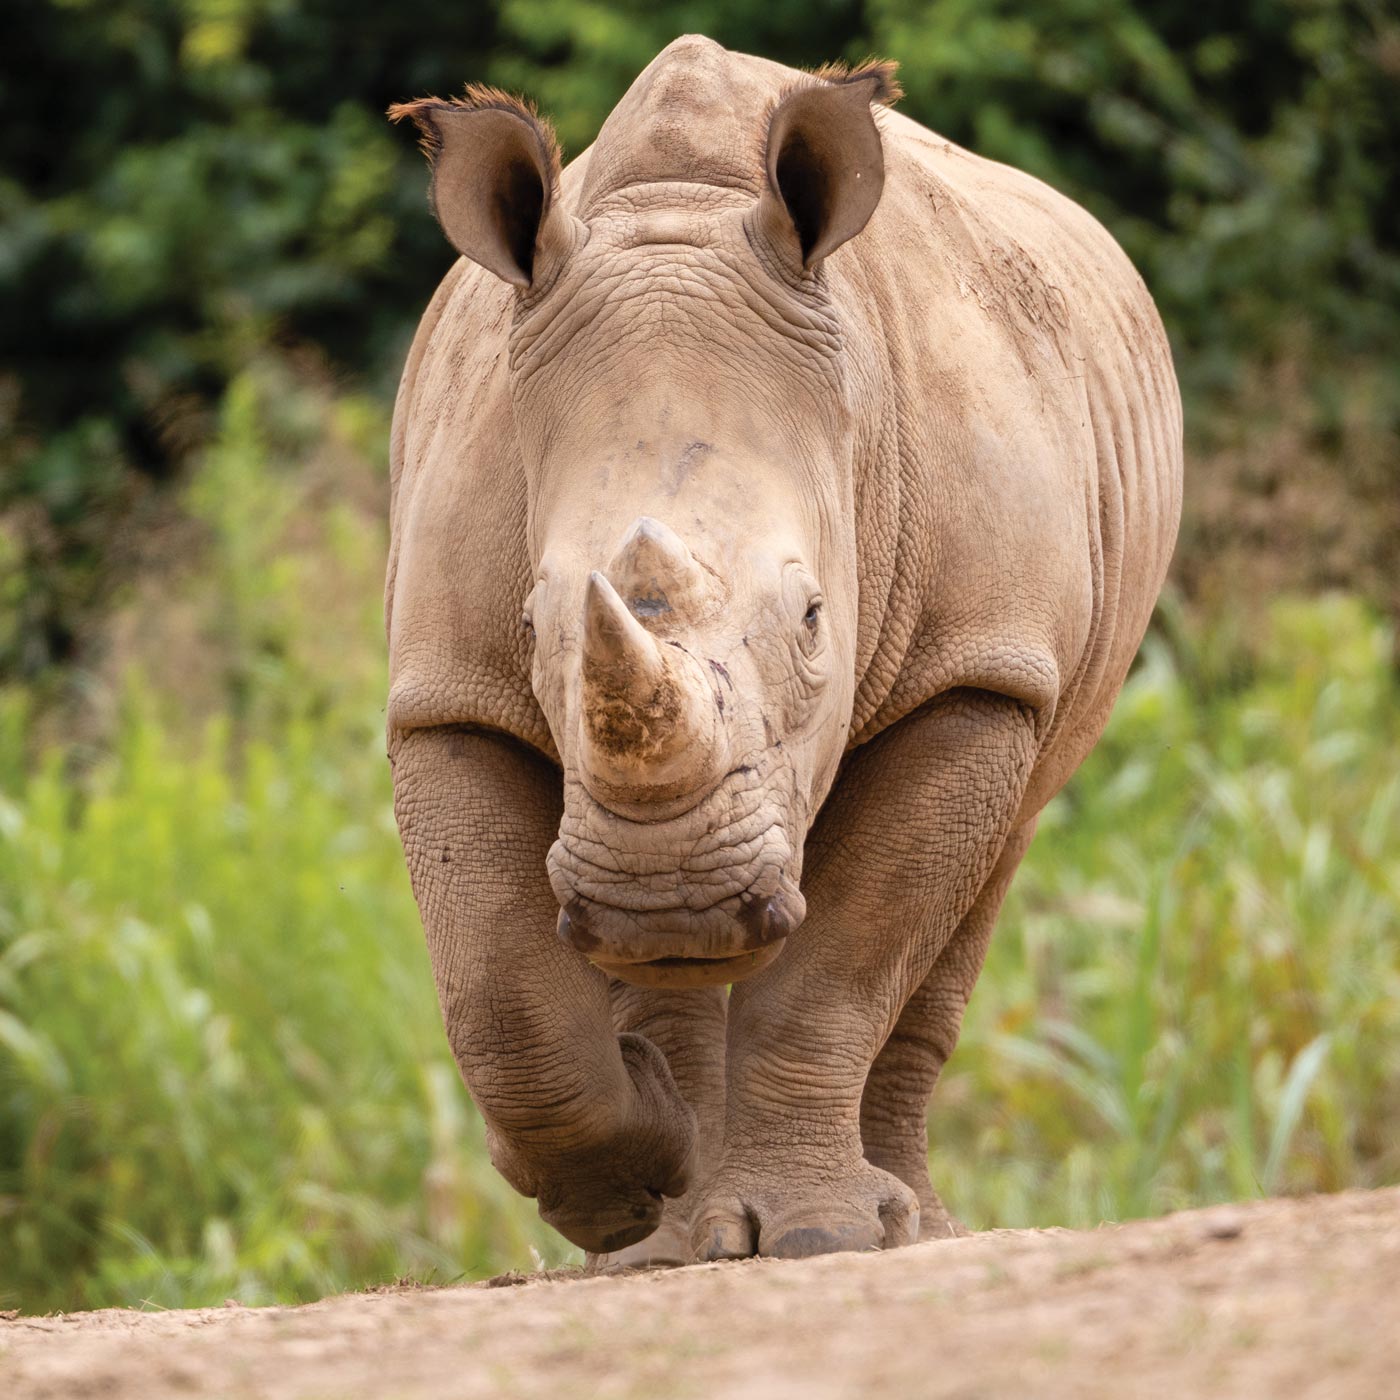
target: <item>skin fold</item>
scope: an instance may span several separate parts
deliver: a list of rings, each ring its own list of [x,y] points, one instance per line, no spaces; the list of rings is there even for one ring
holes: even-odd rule
[[[967,153],[898,114],[892,65],[804,74],[691,37],[675,41],[636,79],[590,148],[563,170],[547,123],[490,89],[391,109],[423,132],[438,219],[461,253],[423,318],[400,387],[392,438],[388,739],[398,819],[451,1044],[502,1172],[564,1235],[607,1264],[883,1248],[957,1232],[928,1180],[926,1110],[1037,815],[1095,744],[1146,627],[1174,544],[1180,508],[1182,416],[1169,350],[1150,296],[1120,250],[1091,216],[1032,178]]]

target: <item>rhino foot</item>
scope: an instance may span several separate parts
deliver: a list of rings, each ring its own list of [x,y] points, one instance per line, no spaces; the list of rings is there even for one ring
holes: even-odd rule
[[[829,1253],[896,1248],[919,1240],[920,1208],[915,1192],[892,1175],[863,1161],[844,1173],[774,1180],[721,1169],[697,1210],[691,1240],[695,1259],[707,1261],[753,1257],[800,1258]]]
[[[906,1184],[918,1198],[920,1212],[918,1238],[920,1243],[966,1237],[974,1233],[949,1211],[932,1185],[928,1169],[926,1152],[898,1154],[882,1152],[877,1144],[869,1154],[876,1164]]]
[[[519,1191],[537,1196],[540,1216],[574,1244],[593,1254],[619,1252],[654,1235],[663,1221],[666,1199],[681,1197],[690,1185],[696,1157],[696,1117],[677,1091],[664,1056],[647,1038],[633,1032],[618,1036],[622,1062],[629,1079],[630,1093],[605,1107],[581,1133],[561,1150],[521,1152],[518,1144],[495,1130],[487,1133],[493,1163]]]

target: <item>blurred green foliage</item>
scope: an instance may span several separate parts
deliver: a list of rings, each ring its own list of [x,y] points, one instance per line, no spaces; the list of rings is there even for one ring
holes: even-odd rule
[[[29,761],[34,719],[27,691],[0,691],[0,1309],[305,1299],[405,1276],[442,1280],[565,1260],[567,1249],[495,1173],[446,1043],[394,826],[384,754],[378,596],[385,530],[377,505],[383,472],[366,460],[385,426],[372,401],[299,388],[266,359],[232,381],[203,467],[185,493],[203,545],[192,563],[138,605],[110,740],[95,755],[65,740]],[[1400,772],[1400,694],[1391,629],[1363,602],[1338,598],[1276,602],[1257,631],[1202,626],[1168,606],[1096,752],[1042,818],[931,1114],[935,1179],[952,1207],[975,1225],[1079,1224],[1237,1197],[1400,1181]]]
[[[267,344],[309,346],[387,394],[414,318],[451,258],[425,210],[423,173],[407,132],[392,133],[380,116],[388,101],[485,79],[533,94],[556,119],[568,153],[579,151],[640,68],[670,39],[689,29],[796,65],[876,51],[901,60],[908,113],[952,138],[1037,173],[1094,208],[1137,259],[1165,312],[1191,395],[1225,390],[1240,366],[1283,351],[1304,356],[1322,419],[1356,356],[1388,367],[1374,414],[1387,434],[1400,422],[1400,167],[1400,16],[1382,0],[1270,0],[1225,9],[1173,0],[913,0],[479,0],[394,6],[330,0],[10,0],[0,11],[4,123],[0,130],[0,602],[0,672],[31,674],[73,654],[83,619],[142,545],[152,499],[210,433],[210,412],[227,382]]]
[[[0,691],[0,1298],[33,1309],[99,1304],[308,1298],[401,1274],[445,1280],[499,1258],[528,1263],[532,1244],[556,1257],[565,1250],[491,1168],[481,1130],[447,1048],[392,816],[384,755],[378,588],[385,542],[377,513],[317,504],[314,476],[302,465],[314,440],[355,437],[363,404],[320,400],[260,364],[231,382],[210,450],[186,495],[204,544],[180,591],[199,622],[160,671],[171,641],[159,606],[140,608],[142,626],[107,742],[96,762],[67,743],[28,763],[29,694]],[[192,670],[210,672],[208,714],[191,712]],[[383,485],[352,453],[332,465]]]
[[[1011,893],[957,1053],[936,1093],[931,1121],[934,1177],[978,1226],[1057,1223],[1077,1226],[1256,1195],[1380,1185],[1400,1181],[1400,812],[1400,679],[1393,664],[1394,633],[1356,598],[1276,599],[1261,632],[1245,637],[1223,621],[1207,628],[1168,605],[1118,703],[1104,739],[1046,813]]]

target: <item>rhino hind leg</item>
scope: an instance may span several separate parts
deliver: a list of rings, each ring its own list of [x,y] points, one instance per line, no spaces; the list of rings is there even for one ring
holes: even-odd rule
[[[958,1237],[971,1232],[947,1210],[933,1186],[928,1167],[928,1103],[943,1067],[955,1047],[966,1005],[979,974],[1007,890],[1032,837],[1035,824],[1033,820],[1012,832],[992,873],[932,969],[905,1006],[894,1029],[871,1067],[861,1101],[861,1137],[866,1160],[910,1186],[920,1201],[920,1241]]]
[[[723,1129],[724,1105],[724,1057],[728,996],[725,987],[678,990],[642,988],[611,979],[610,988],[614,1025],[618,1033],[641,1033],[664,1053],[679,1092],[696,1114],[698,1125],[694,1181],[703,1181],[718,1155]],[[678,1198],[666,1200],[659,1226],[653,1234],[621,1250],[586,1255],[590,1270],[678,1266],[692,1261],[690,1208],[696,1195],[693,1190]]]

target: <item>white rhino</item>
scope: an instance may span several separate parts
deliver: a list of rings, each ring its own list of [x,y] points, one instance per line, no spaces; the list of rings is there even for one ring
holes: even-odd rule
[[[487,1125],[494,1163],[563,1235],[598,1255],[634,1263],[888,1247],[953,1231],[927,1175],[926,1106],[981,965],[1000,904],[1042,809],[1097,741],[1150,617],[1174,542],[1180,509],[1181,411],[1169,349],[1148,291],[1112,238],[1085,211],[1033,178],[971,154],[894,112],[893,64],[805,74],[689,36],[670,45],[635,81],[588,150],[563,170],[550,128],[527,106],[488,89],[391,108],[422,128],[439,222],[461,254],[423,316],[402,380],[392,434],[392,542],[385,599],[391,663],[388,734],[398,820],[454,1054]]]

